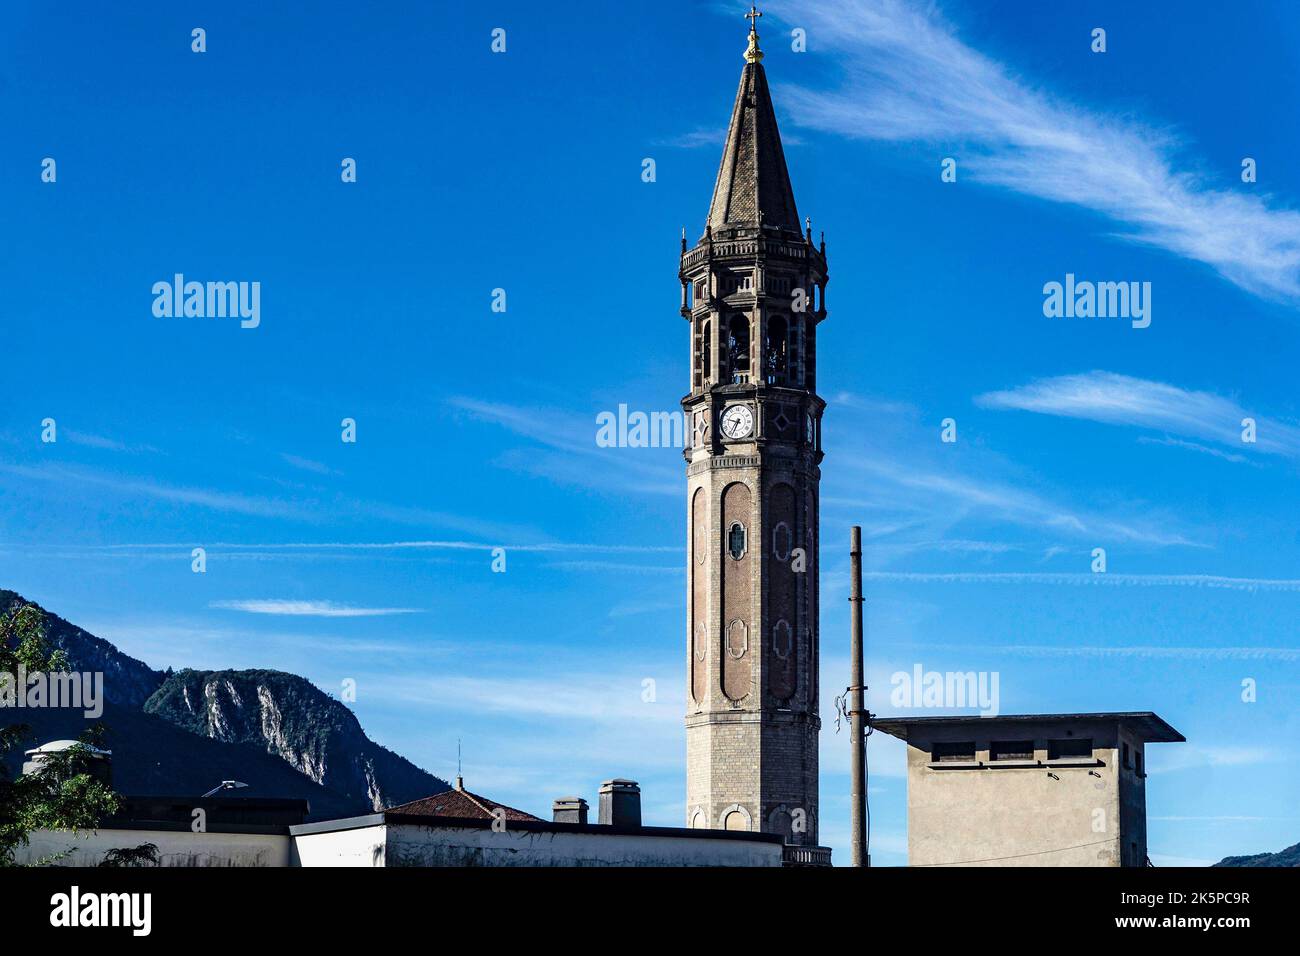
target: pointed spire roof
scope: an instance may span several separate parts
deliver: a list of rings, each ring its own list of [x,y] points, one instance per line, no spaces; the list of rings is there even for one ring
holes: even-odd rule
[[[741,226],[758,227],[761,212],[762,224],[798,233],[802,232],[764,69],[756,30],[751,26],[745,64],[733,110],[707,222],[712,230]]]

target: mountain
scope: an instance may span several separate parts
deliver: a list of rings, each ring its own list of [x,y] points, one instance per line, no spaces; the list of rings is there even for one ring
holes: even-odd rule
[[[1300,843],[1294,845],[1276,853],[1264,853],[1252,855],[1226,857],[1213,866],[1222,867],[1300,867]]]
[[[103,673],[105,746],[113,752],[113,787],[126,795],[199,795],[227,778],[249,783],[248,795],[308,799],[312,820],[360,814],[447,791],[450,785],[369,739],[351,711],[300,676],[277,671],[247,670],[161,672],[120,651],[112,644],[42,609],[48,643],[64,651],[71,671]],[[22,749],[55,739],[76,738],[90,723],[78,709],[26,708],[0,712],[0,725],[28,724],[26,743],[4,756],[10,773],[21,769]],[[14,592],[0,589],[0,615],[25,600]]]
[[[121,652],[109,642],[95,636],[36,605],[43,615],[46,641],[53,647],[63,650],[68,657],[70,670],[102,673],[105,697],[111,702],[131,708],[140,708],[162,681],[165,674],[150,668],[142,662]],[[15,592],[0,589],[0,615],[6,614],[14,605],[31,604]]]
[[[169,676],[145,703],[144,712],[162,717],[171,724],[201,736],[265,748],[315,782],[375,811],[450,788],[394,753],[368,739],[352,711],[299,676],[272,670],[198,671],[186,669]]]

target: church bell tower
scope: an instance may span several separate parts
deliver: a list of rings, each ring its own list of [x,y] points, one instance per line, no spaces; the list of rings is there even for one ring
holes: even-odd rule
[[[817,327],[826,314],[824,292],[828,276],[824,242],[814,247],[810,224],[801,227],[759,49],[756,10],[751,9],[749,43],[704,233],[692,249],[683,236],[680,266],[682,313],[690,328],[690,391],[681,402],[691,428],[687,460],[687,824],[691,827],[782,833],[790,844],[812,847],[818,844],[818,586],[820,425],[825,404],[817,393]]]

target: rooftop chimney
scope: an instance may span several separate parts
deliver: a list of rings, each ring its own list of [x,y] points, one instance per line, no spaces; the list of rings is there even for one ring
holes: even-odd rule
[[[587,802],[584,798],[571,796],[558,798],[553,801],[553,823],[566,823],[587,824],[589,807]]]
[[[599,824],[606,825],[633,827],[641,827],[641,806],[639,785],[635,781],[624,779],[615,779],[602,782],[599,794]]]

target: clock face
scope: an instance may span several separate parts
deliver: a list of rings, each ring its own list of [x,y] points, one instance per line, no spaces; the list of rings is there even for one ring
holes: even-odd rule
[[[751,433],[753,426],[753,413],[747,405],[738,404],[730,406],[723,411],[720,424],[724,435],[729,438],[734,439],[744,438]]]

